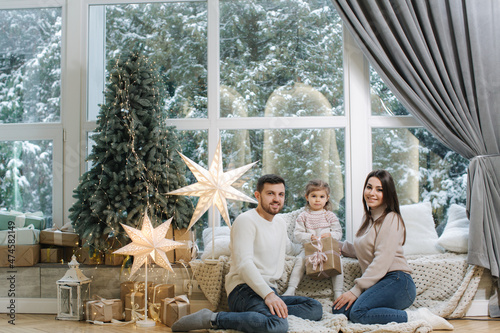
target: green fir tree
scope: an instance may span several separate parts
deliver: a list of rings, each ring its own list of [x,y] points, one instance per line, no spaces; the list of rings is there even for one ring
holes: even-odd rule
[[[91,163],[91,168],[81,176],[80,183],[74,192],[74,196],[77,200],[70,209],[70,218],[76,231],[89,247],[102,251],[107,249],[117,240],[119,245],[125,245],[128,237],[119,223],[139,228],[146,209],[154,227],[173,216],[173,226],[180,229],[187,227],[193,212],[193,206],[189,198],[182,196],[166,196],[168,192],[187,185],[185,164],[177,152],[180,148],[175,128],[166,126],[164,110],[161,106],[162,95],[160,77],[147,58],[136,53],[130,53],[114,59],[107,68],[111,68],[105,94],[105,103],[101,108],[97,123],[96,134],[92,137],[95,143],[87,160]]]

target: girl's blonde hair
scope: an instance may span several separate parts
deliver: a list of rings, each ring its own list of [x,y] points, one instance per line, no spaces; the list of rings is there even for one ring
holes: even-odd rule
[[[328,198],[330,195],[330,186],[325,182],[321,180],[317,179],[316,180],[312,180],[307,183],[305,191],[305,196],[307,197],[311,192],[316,191],[324,190],[328,196]],[[324,209],[332,211],[332,204],[329,197],[328,199],[328,200],[324,207]],[[306,208],[309,208],[309,203],[310,202],[306,201]]]

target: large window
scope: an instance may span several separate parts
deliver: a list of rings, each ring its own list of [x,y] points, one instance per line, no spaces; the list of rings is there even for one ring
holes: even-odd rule
[[[62,167],[61,84],[62,32],[62,7],[10,8],[13,4],[7,1],[0,8],[0,28],[2,35],[0,42],[0,208],[25,212],[41,211],[50,220],[55,213],[55,220],[60,224],[62,217],[62,205],[56,200],[62,200]]]
[[[330,182],[335,210],[345,227],[345,237],[351,238],[361,219],[362,184],[367,173],[374,168],[386,168],[395,176],[402,203],[432,201],[437,224],[443,220],[450,203],[464,203],[467,161],[443,146],[410,115],[370,67],[351,36],[344,30],[340,19],[329,0],[210,0],[206,1],[108,0],[5,0],[0,3],[0,23],[3,32],[0,53],[0,207],[21,210],[41,210],[62,225],[74,200],[72,196],[80,175],[86,170],[85,158],[92,144],[91,135],[95,130],[109,71],[118,55],[135,48],[154,61],[161,75],[164,91],[163,102],[167,123],[176,127],[184,154],[206,168],[221,138],[225,170],[257,161],[256,165],[234,185],[252,197],[256,179],[264,172],[281,173],[288,182],[286,212],[304,206],[303,187],[311,178],[321,178]],[[231,219],[250,206],[246,203],[229,201]],[[201,229],[208,224],[210,213],[198,225]],[[197,181],[188,171],[188,184]]]
[[[206,168],[209,158],[219,138],[222,142],[224,168],[236,168],[258,160],[258,164],[233,185],[252,197],[257,178],[264,173],[279,173],[287,180],[288,197],[285,212],[304,206],[304,187],[308,180],[315,178],[325,179],[331,184],[333,205],[344,224],[345,217],[345,122],[342,35],[342,24],[329,0],[310,1],[305,7],[303,1],[286,0],[282,1],[221,1],[215,11],[203,1],[163,2],[128,4],[90,5],[89,12],[89,48],[89,69],[103,68],[99,71],[89,70],[87,120],[93,123],[99,111],[97,102],[102,101],[106,74],[114,64],[112,59],[126,50],[136,49],[150,57],[157,65],[163,78],[165,111],[171,123],[177,126],[184,154]],[[249,204],[240,202],[229,202],[230,218],[234,219]],[[198,226],[205,227],[209,218],[207,213]],[[197,181],[188,174],[189,183]]]

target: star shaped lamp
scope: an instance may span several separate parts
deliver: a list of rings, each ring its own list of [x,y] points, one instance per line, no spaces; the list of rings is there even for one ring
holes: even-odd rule
[[[183,246],[183,243],[178,242],[165,238],[167,232],[173,219],[171,218],[154,229],[146,211],[142,223],[142,229],[139,230],[123,224],[122,225],[132,241],[131,243],[113,252],[113,253],[131,255],[135,257],[131,271],[131,276],[146,263],[149,255],[155,263],[173,272],[173,270],[165,253],[178,247]]]
[[[252,163],[242,167],[228,171],[224,173],[223,169],[221,151],[221,143],[220,139],[211,164],[208,171],[179,152],[180,155],[196,178],[199,182],[168,193],[168,195],[177,195],[196,196],[200,197],[189,225],[188,230],[211,206],[217,208],[228,226],[231,226],[226,199],[234,200],[245,201],[257,204],[255,200],[234,188],[231,185],[257,162]]]

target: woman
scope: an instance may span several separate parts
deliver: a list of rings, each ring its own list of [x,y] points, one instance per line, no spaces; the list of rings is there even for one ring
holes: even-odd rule
[[[364,213],[363,221],[355,236],[354,243],[344,242],[341,248],[341,253],[346,256],[357,258],[362,271],[362,276],[355,280],[355,285],[348,291],[339,296],[334,302],[332,312],[336,314],[345,314],[353,323],[370,324],[385,324],[391,322],[401,323],[416,320],[425,320],[435,329],[453,329],[452,325],[442,318],[433,314],[427,308],[421,308],[415,311],[403,311],[414,302],[416,295],[416,288],[411,275],[411,270],[404,256],[403,247],[406,237],[406,229],[400,213],[398,199],[393,179],[389,172],[382,170],[376,170],[369,173],[365,181],[363,197]]]

